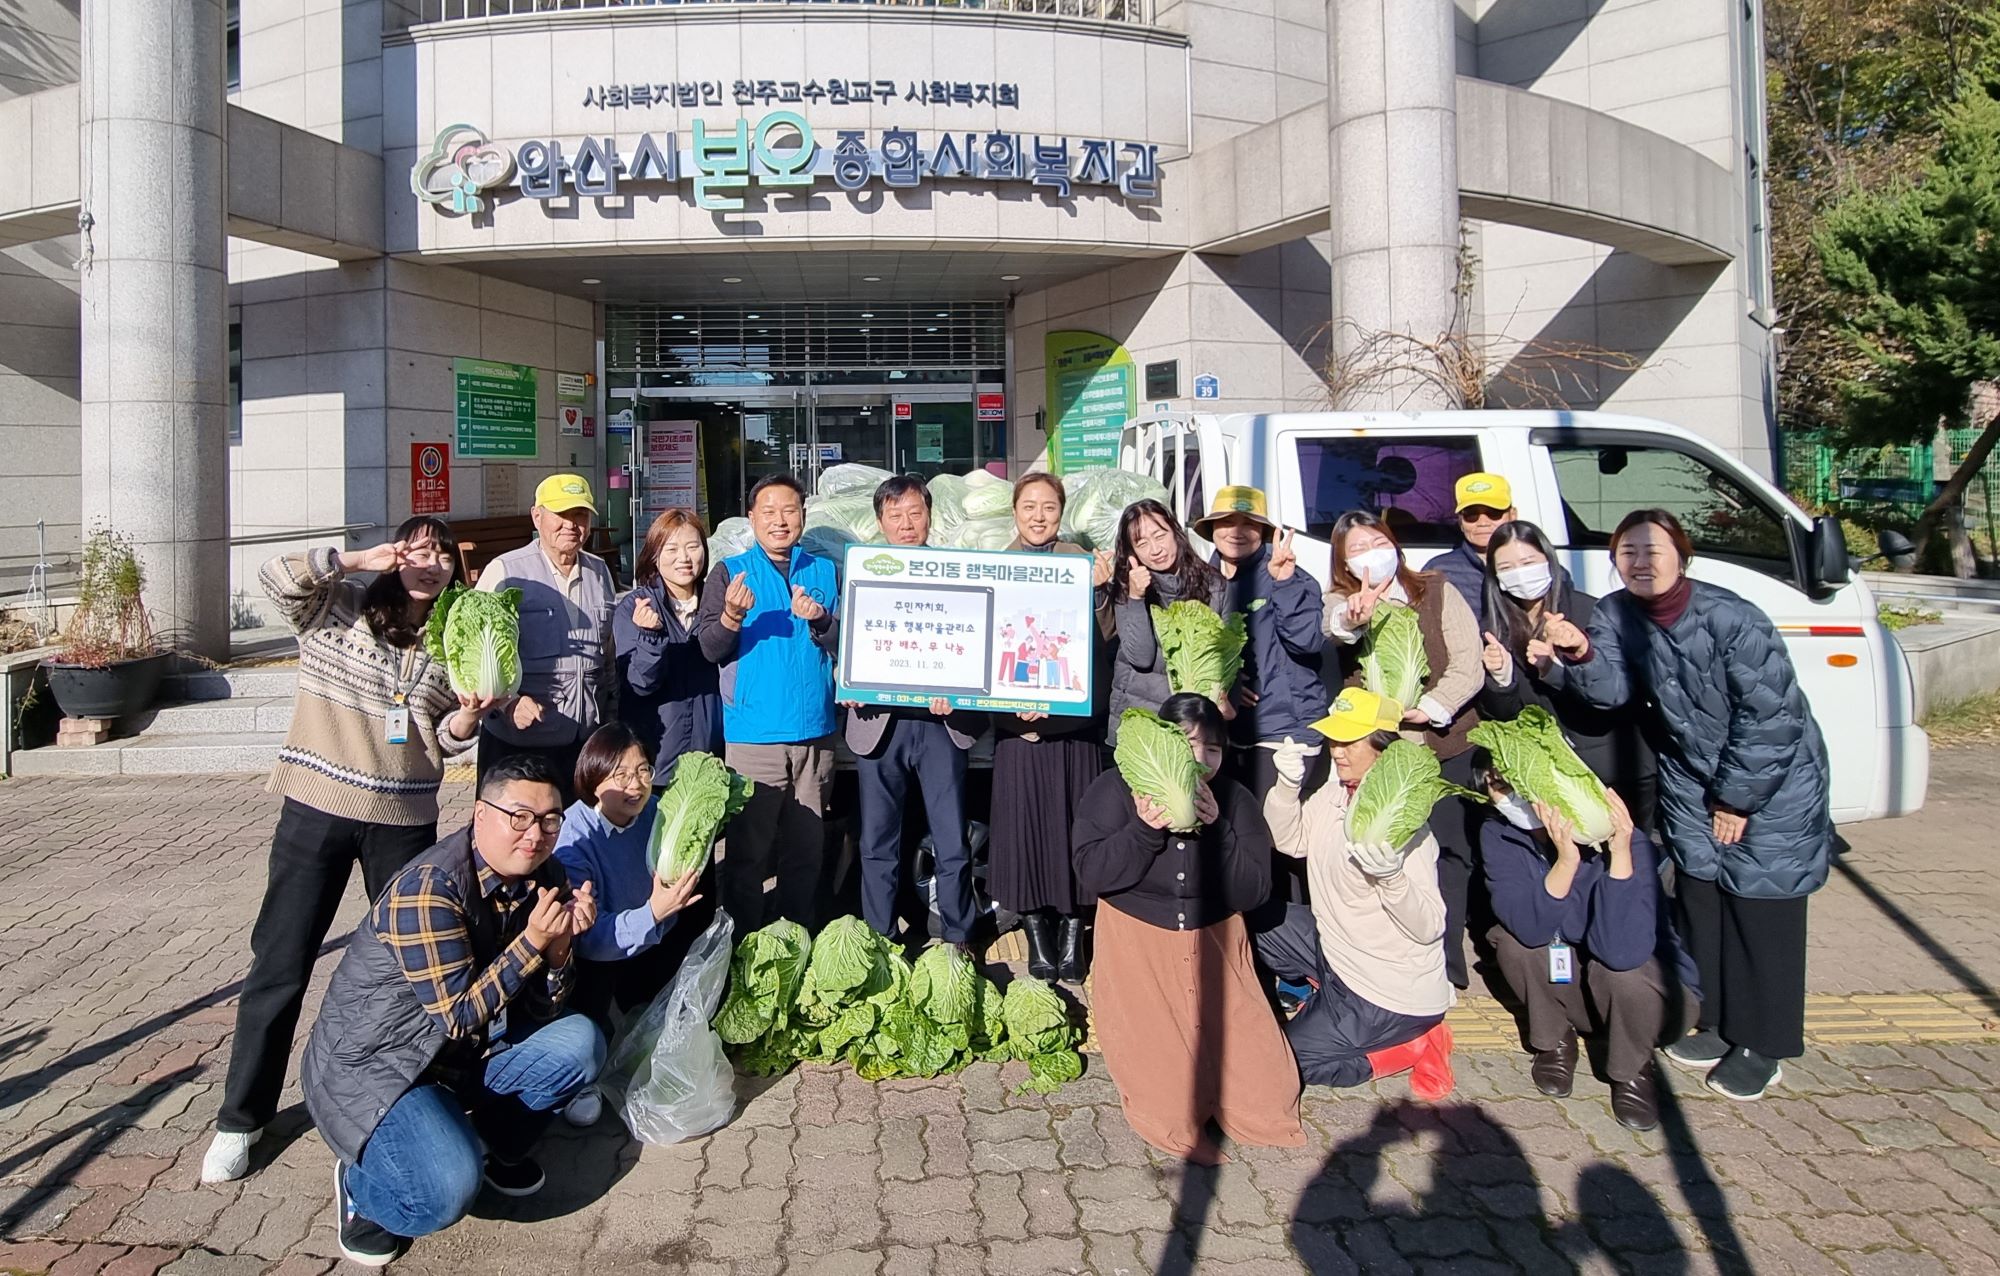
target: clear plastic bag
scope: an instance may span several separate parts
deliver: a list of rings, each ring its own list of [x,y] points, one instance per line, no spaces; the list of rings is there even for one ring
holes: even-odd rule
[[[826,497],[858,494],[871,496],[876,486],[891,476],[888,470],[852,462],[833,465],[824,470],[818,479],[816,495]]]
[[[751,526],[746,518],[736,517],[722,520],[716,527],[708,542],[708,562],[711,566],[748,549],[755,542]]]
[[[733,925],[727,913],[718,910],[714,921],[693,944],[670,981],[643,1014],[628,1024],[615,1047],[600,1085],[635,1138],[648,1144],[670,1144],[705,1135],[728,1123],[735,1111],[734,1073],[719,1036],[710,1026],[729,981]]]
[[[1091,550],[1115,548],[1117,526],[1126,508],[1139,500],[1149,498],[1165,502],[1168,494],[1163,485],[1147,475],[1113,469],[1094,469],[1066,475],[1063,481],[1068,499],[1062,529],[1063,537]]]

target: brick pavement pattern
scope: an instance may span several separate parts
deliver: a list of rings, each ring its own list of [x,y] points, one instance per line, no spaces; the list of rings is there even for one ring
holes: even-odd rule
[[[1458,1092],[1443,1106],[1416,1104],[1402,1081],[1305,1097],[1309,1147],[1292,1153],[1245,1150],[1219,1170],[1189,1169],[1151,1152],[1128,1131],[1100,1062],[1054,1097],[1016,1095],[1017,1067],[978,1066],[953,1079],[871,1085],[829,1068],[741,1084],[747,1103],[731,1127],[690,1145],[641,1149],[609,1118],[588,1133],[559,1126],[542,1150],[550,1186],[525,1203],[483,1197],[472,1219],[415,1245],[393,1270],[410,1272],[1015,1274],[1244,1272],[1986,1272],[2000,1269],[2000,940],[1989,795],[1999,749],[1940,753],[1928,811],[1916,819],[1849,830],[1855,845],[1814,907],[1811,976],[1815,993],[1879,996],[1816,1001],[1814,1045],[1767,1102],[1734,1105],[1673,1074],[1660,1132],[1635,1136],[1612,1121],[1602,1084],[1581,1075],[1572,1100],[1539,1097],[1518,1049],[1461,1051]],[[294,1083],[244,1182],[205,1189],[197,1177],[219,1091],[276,805],[252,779],[0,783],[0,1272],[27,1273],[324,1273],[336,1267],[327,1151],[305,1122]],[[360,906],[358,876],[315,982],[314,999]]]

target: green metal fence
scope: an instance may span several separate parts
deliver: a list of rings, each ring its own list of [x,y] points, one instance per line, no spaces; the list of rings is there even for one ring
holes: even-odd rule
[[[1835,511],[1854,523],[1871,528],[1913,526],[1944,481],[1956,470],[1980,432],[1975,429],[1941,431],[1936,444],[1871,448],[1838,447],[1816,432],[1781,432],[1781,467],[1786,489],[1807,508]],[[2000,539],[2000,450],[1996,450],[1972,481],[1965,492],[1966,527],[1982,557],[1993,558]]]

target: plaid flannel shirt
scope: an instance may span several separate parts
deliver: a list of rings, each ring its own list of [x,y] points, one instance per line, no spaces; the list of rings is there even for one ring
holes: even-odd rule
[[[498,957],[482,970],[476,970],[466,902],[444,872],[427,866],[399,876],[372,907],[375,931],[398,958],[424,1009],[441,1025],[448,1040],[459,1048],[446,1055],[483,1054],[489,1025],[502,1009],[525,991],[529,1012],[538,1018],[553,1018],[569,995],[573,960],[552,969],[525,933],[526,918],[537,897],[532,880],[507,881],[474,853],[480,896],[471,906],[494,909],[500,935],[514,934]]]

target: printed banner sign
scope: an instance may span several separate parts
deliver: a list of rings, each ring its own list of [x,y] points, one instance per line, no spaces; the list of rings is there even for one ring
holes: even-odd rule
[[[430,515],[447,514],[450,510],[449,444],[441,442],[411,443],[411,511],[413,515]]]
[[[557,372],[556,377],[557,401],[565,403],[587,403],[589,398],[589,374]]]
[[[461,358],[453,360],[456,385],[456,450],[459,457],[534,458],[538,452],[537,425],[537,370],[530,366]]]
[[[653,421],[647,425],[646,469],[643,510],[649,520],[668,508],[700,509],[697,475],[699,455],[698,423],[691,421]]]
[[[1094,622],[1091,557],[856,544],[847,549],[844,566],[836,699],[865,704],[923,707],[939,696],[964,709],[1088,717],[1092,710]]]
[[[1136,365],[1124,347],[1106,336],[1082,331],[1054,331],[1045,335],[1046,390],[1050,419],[1050,451],[1055,474],[1064,475],[1081,470],[1116,466],[1122,428],[1137,412]]]

